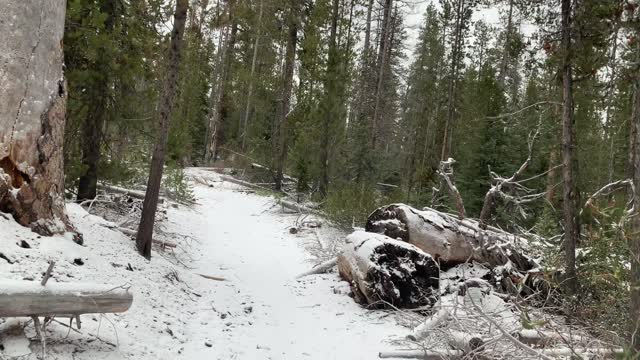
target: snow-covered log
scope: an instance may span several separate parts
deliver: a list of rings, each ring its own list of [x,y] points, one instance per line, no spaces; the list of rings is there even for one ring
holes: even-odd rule
[[[443,349],[441,350],[415,350],[395,351],[379,352],[379,358],[409,359],[433,360],[452,359],[459,359],[464,356],[464,352],[456,350]]]
[[[8,280],[0,280],[0,317],[60,316],[73,316],[90,313],[117,313],[127,311],[132,304],[133,296],[129,289],[120,286],[79,283],[56,283],[48,282],[46,286],[42,286],[39,282]]]
[[[296,279],[299,279],[309,275],[312,275],[326,273],[337,265],[337,258],[333,258],[333,259],[327,261],[320,264],[319,264],[313,268],[312,269],[300,274],[301,275],[296,276]]]
[[[145,196],[145,193],[141,191],[132,190],[106,184],[98,184],[98,188],[106,191],[119,194],[123,194],[136,199],[144,200]],[[164,200],[161,196],[158,201],[163,204]]]
[[[433,258],[416,247],[412,245],[378,234],[357,231],[348,236],[338,257],[338,269],[341,277],[350,283],[355,299],[359,303],[381,308],[387,307],[389,304],[399,308],[414,308],[434,304],[437,299],[439,284],[439,267]]]
[[[366,231],[383,234],[412,244],[429,254],[446,266],[451,266],[467,262],[471,260],[495,266],[505,265],[510,262],[520,271],[527,271],[538,266],[528,254],[527,240],[494,228],[481,229],[477,221],[470,219],[461,220],[447,214],[428,208],[424,210],[418,210],[403,204],[393,204],[378,209],[369,216],[366,225]]]

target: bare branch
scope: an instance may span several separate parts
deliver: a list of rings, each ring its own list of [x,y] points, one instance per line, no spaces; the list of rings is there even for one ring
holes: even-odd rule
[[[453,180],[453,165],[456,161],[452,158],[448,158],[448,160],[440,162],[438,173],[444,180],[447,185],[450,195],[455,202],[458,213],[460,219],[464,219],[466,216],[464,205],[462,198]]]

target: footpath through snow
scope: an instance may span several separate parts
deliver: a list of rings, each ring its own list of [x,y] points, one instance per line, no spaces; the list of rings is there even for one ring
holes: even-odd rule
[[[49,259],[58,261],[51,281],[131,284],[135,300],[130,310],[124,314],[85,315],[82,329],[78,333],[62,325],[66,320],[51,323],[47,329],[47,359],[341,359],[376,359],[379,351],[390,347],[387,342],[404,336],[407,332],[388,313],[364,310],[348,296],[348,284],[340,280],[336,273],[310,276],[296,281],[295,276],[313,266],[307,247],[312,243],[341,241],[344,234],[325,225],[318,240],[311,230],[291,235],[288,229],[298,220],[298,215],[284,215],[273,199],[244,191],[237,185],[222,181],[216,173],[190,168],[189,175],[205,181],[194,182],[194,191],[198,204],[191,208],[170,206],[165,224],[167,232],[190,236],[194,239],[188,247],[186,238],[173,239],[188,252],[180,257],[189,269],[171,262],[154,251],[151,264],[136,254],[133,241],[118,232],[105,228],[105,220],[89,214],[77,205],[68,205],[71,218],[85,237],[85,247],[78,246],[65,237],[41,238],[9,220],[0,217],[0,252],[13,263],[0,259],[0,278],[38,280]],[[0,319],[0,358],[35,358],[42,353],[33,326],[27,319]],[[226,281],[204,279],[196,274],[224,277]],[[23,240],[30,244],[30,249],[18,246]]]

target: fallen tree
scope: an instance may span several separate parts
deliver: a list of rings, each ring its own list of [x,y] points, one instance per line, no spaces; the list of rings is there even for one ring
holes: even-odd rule
[[[338,257],[338,269],[341,277],[350,283],[355,300],[359,303],[378,308],[394,307],[403,308],[415,308],[434,304],[438,297],[439,281],[439,267],[432,257],[414,246],[382,235],[358,231],[348,236]]]
[[[493,266],[501,266],[510,263],[519,271],[528,271],[539,266],[529,254],[528,244],[526,239],[517,236],[492,227],[481,228],[477,221],[470,219],[460,219],[445,213],[429,208],[418,210],[403,204],[392,204],[378,209],[369,216],[366,224],[365,231],[382,234],[391,238],[401,240],[414,245],[435,258],[444,266],[448,267],[467,262],[471,260]]]
[[[0,317],[64,316],[69,317],[90,313],[118,313],[127,311],[132,304],[133,296],[129,289],[121,286],[88,284],[82,283],[49,283],[43,286],[39,282],[10,280],[0,280]]]
[[[132,190],[106,184],[98,184],[97,187],[102,190],[109,192],[126,195],[132,198],[135,198],[143,201],[145,197],[145,193],[141,191]],[[158,201],[160,203],[164,203],[164,198],[160,197]]]

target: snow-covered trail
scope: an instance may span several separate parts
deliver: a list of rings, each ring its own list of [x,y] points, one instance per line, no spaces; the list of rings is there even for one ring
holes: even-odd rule
[[[312,276],[297,282],[294,276],[310,268],[309,257],[304,248],[304,235],[291,235],[287,229],[295,222],[296,216],[279,214],[273,209],[274,199],[235,191],[238,187],[234,184],[217,182],[213,188],[198,184],[194,189],[199,205],[192,211],[177,210],[168,212],[173,231],[182,232],[187,230],[202,243],[196,246],[199,254],[194,272],[223,277],[229,281],[221,282],[204,280],[199,310],[194,321],[188,321],[191,337],[184,350],[185,358],[196,359],[373,359],[385,346],[384,342],[402,335],[403,331],[390,317],[384,317],[384,313],[366,311],[357,305],[346,294],[346,283],[340,281],[336,274]],[[201,176],[216,177],[211,173],[194,170]],[[205,346],[207,341],[212,347]]]

